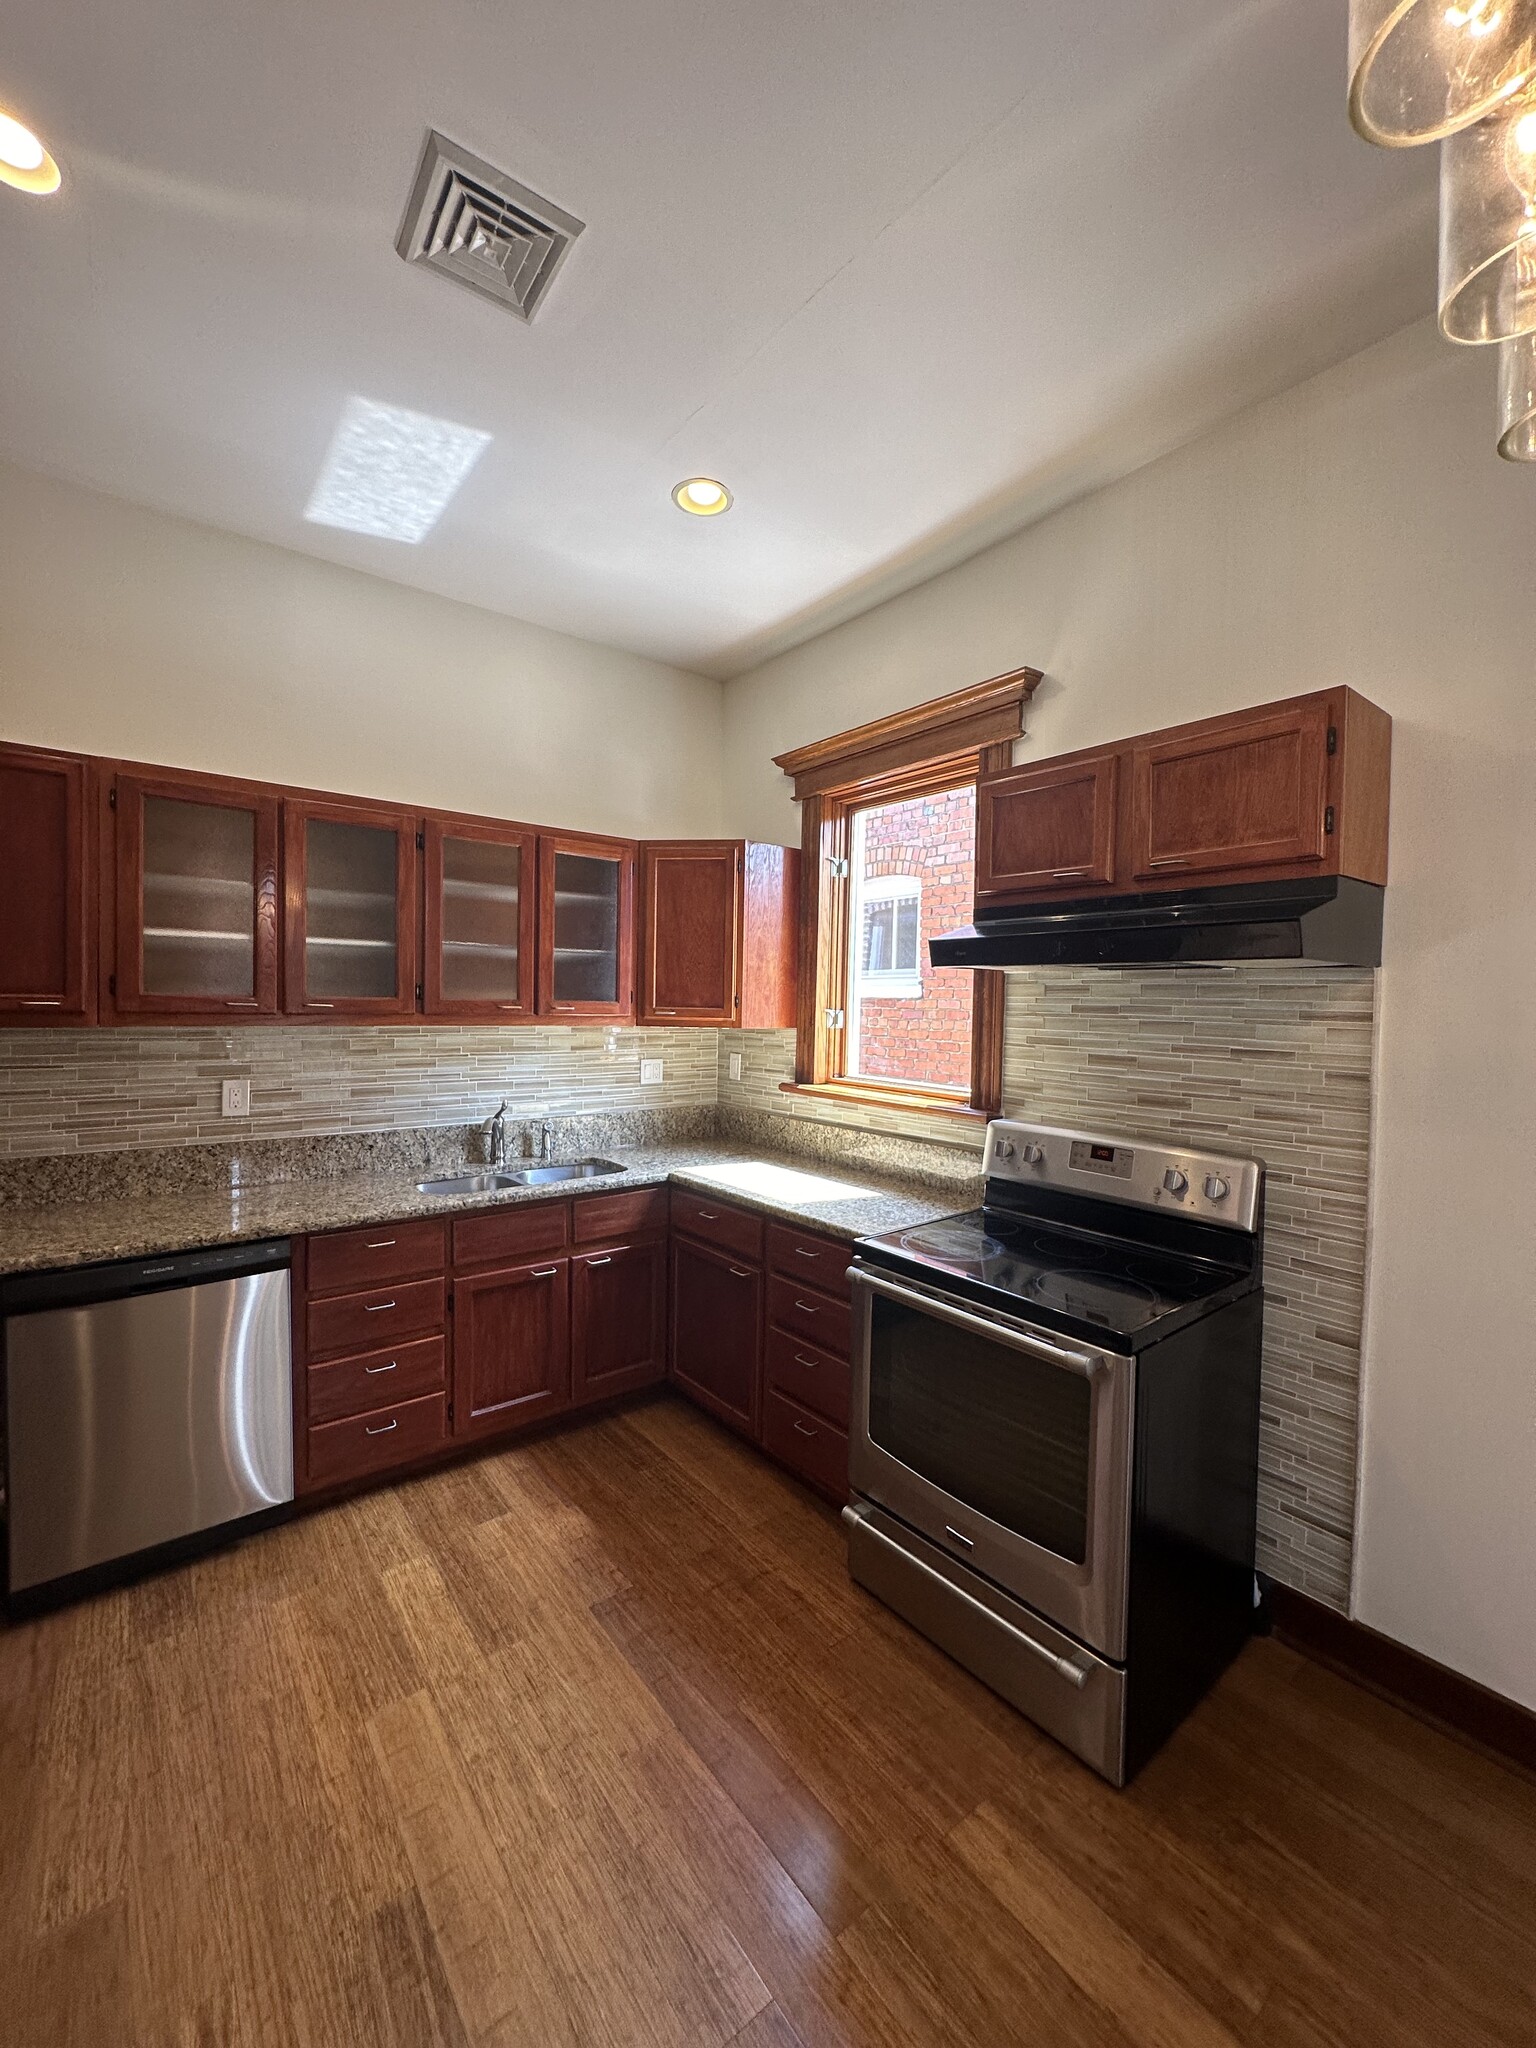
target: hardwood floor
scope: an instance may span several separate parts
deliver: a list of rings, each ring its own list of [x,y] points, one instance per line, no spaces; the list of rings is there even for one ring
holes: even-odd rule
[[[1045,2048],[1531,2047],[1536,2028],[1536,1787],[1271,1642],[1255,1642],[1215,1694],[1125,1794],[1107,1788],[848,1582],[836,1518],[693,1410],[670,1399],[314,1516],[134,1587],[0,1635],[0,2038],[7,2044],[445,2048],[714,2048],[989,2048],[1027,2042]]]

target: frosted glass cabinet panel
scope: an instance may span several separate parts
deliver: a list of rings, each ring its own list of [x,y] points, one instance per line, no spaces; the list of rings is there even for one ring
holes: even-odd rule
[[[285,818],[287,925],[287,1009],[304,1014],[404,1015],[416,1006],[416,824],[396,813],[289,802]]]
[[[197,777],[152,781],[123,774],[114,783],[117,926],[113,1006],[118,1013],[172,1017],[229,1013],[274,1014],[277,1007],[277,800]]]
[[[537,838],[528,828],[428,818],[425,833],[425,1010],[430,1014],[486,1017],[501,1022],[524,1021],[534,1017],[534,933],[537,904]]]

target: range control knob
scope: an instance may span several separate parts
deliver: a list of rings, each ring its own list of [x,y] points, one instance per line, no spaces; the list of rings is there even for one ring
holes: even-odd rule
[[[1210,1201],[1220,1201],[1230,1193],[1230,1185],[1227,1180],[1215,1174],[1206,1176],[1204,1183],[1204,1194]]]
[[[1180,1195],[1187,1191],[1189,1185],[1187,1175],[1177,1168],[1171,1168],[1164,1173],[1163,1186],[1170,1193]]]
[[[1032,1165],[1040,1163],[1044,1158],[1043,1148],[1037,1143],[1029,1143],[1024,1146],[1022,1156],[1025,1162]]]
[[[1008,1159],[1015,1157],[1015,1145],[1010,1141],[999,1137],[994,1144],[994,1157],[1000,1159]]]

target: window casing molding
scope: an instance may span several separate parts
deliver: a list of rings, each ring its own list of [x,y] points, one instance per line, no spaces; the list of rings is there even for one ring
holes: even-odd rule
[[[1004,976],[996,971],[975,970],[970,1091],[849,1076],[845,1070],[853,813],[872,804],[905,800],[957,787],[1010,765],[1025,706],[1041,678],[1039,670],[1023,669],[776,758],[776,764],[793,777],[802,808],[803,904],[795,1081],[780,1085],[787,1091],[977,1125],[1000,1109]]]

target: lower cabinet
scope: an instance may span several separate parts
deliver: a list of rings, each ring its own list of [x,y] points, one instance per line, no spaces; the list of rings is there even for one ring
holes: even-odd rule
[[[744,1265],[729,1252],[678,1237],[672,1241],[672,1376],[678,1384],[704,1407],[756,1440],[759,1432],[763,1278],[759,1267]]]
[[[518,1428],[568,1405],[571,1398],[570,1299],[569,1259],[564,1256],[454,1279],[453,1435],[461,1440]]]
[[[571,1257],[572,1361],[573,1398],[578,1404],[602,1399],[649,1385],[666,1377],[667,1261],[665,1240],[610,1246]]]

